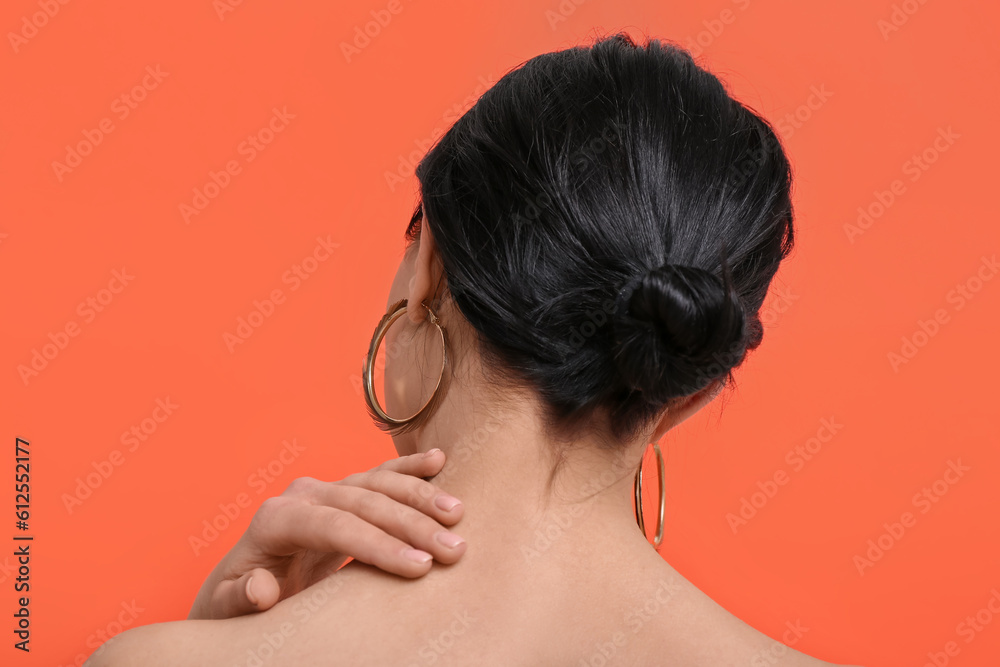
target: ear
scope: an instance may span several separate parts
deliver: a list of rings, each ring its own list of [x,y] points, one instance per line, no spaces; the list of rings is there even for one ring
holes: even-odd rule
[[[717,380],[698,392],[688,397],[679,405],[672,409],[668,409],[660,420],[649,442],[658,442],[668,430],[675,427],[697,412],[703,407],[709,403],[720,393],[724,386],[723,382]]]
[[[414,269],[414,275],[410,282],[409,294],[407,298],[407,315],[413,323],[418,324],[427,318],[427,311],[419,305],[431,297],[431,286],[438,283],[444,268],[437,259],[436,244],[424,213],[417,243],[418,248]]]

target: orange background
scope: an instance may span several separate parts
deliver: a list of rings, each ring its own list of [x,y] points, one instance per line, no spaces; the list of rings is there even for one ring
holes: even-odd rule
[[[960,625],[1000,591],[997,392],[1000,281],[982,261],[1000,251],[996,205],[998,19],[997,7],[972,0],[937,2],[584,1],[279,3],[248,0],[222,11],[210,0],[150,4],[105,0],[63,4],[35,33],[23,22],[56,0],[8,0],[2,8],[0,155],[0,281],[3,472],[0,578],[0,660],[5,664],[78,665],[121,615],[130,626],[184,618],[205,576],[242,533],[259,503],[302,474],[333,480],[380,463],[395,452],[366,416],[356,377],[398,261],[416,186],[411,167],[432,141],[499,76],[534,55],[571,46],[619,29],[679,41],[729,84],[734,94],[778,125],[795,168],[797,249],[775,281],[763,346],[747,361],[734,394],[666,438],[668,498],[664,557],[720,604],[765,633],[780,639],[788,621],[809,628],[793,647],[829,661],[874,665],[924,665],[930,652],[956,666],[993,665],[1000,654],[1000,617],[971,634]],[[31,656],[13,650],[14,438],[31,442]],[[276,289],[284,299],[231,353],[224,336]],[[253,502],[197,554],[189,541],[241,494]],[[188,222],[181,211],[231,159],[240,171]],[[52,167],[102,123],[113,128],[68,173]],[[287,274],[315,251],[319,237],[339,246],[298,284]],[[253,156],[243,141],[269,125],[275,107],[293,116]],[[111,465],[111,474],[68,510],[65,500],[89,474]],[[392,17],[358,53],[342,49],[374,17]],[[819,434],[829,441],[800,466],[789,453]],[[880,539],[889,548],[861,573],[855,560]],[[744,498],[761,506],[745,524],[729,526]],[[915,518],[897,540],[885,532],[906,511]],[[51,356],[39,372],[21,377],[36,351]],[[114,101],[144,82],[134,109]],[[910,358],[893,366],[889,354],[904,352],[904,337],[914,343]],[[948,461],[969,469],[944,482]],[[859,206],[874,213],[856,235]],[[161,423],[157,399],[177,405]],[[121,440],[145,422],[145,441]],[[279,460],[285,440],[305,449]],[[131,278],[124,287],[111,279],[122,268]],[[843,425],[831,439],[822,419]],[[251,476],[270,464],[270,483]],[[913,502],[926,486],[936,501]]]

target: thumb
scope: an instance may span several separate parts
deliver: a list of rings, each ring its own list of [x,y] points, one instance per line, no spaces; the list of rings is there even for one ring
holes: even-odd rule
[[[223,581],[216,588],[212,596],[211,607],[212,618],[218,619],[235,617],[267,610],[277,602],[280,594],[280,586],[271,572],[262,568],[254,568],[237,579]]]

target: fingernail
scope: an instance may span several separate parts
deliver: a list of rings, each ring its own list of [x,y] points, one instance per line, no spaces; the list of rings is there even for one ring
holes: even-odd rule
[[[253,577],[251,576],[247,581],[245,592],[250,602],[255,606],[259,605],[259,600],[253,592],[252,585],[252,581]]]
[[[423,564],[432,559],[432,555],[426,552],[417,549],[407,548],[403,555],[410,560],[418,563]]]
[[[443,531],[436,534],[436,540],[440,543],[450,548],[454,548],[464,543],[464,539],[456,534],[447,531]]]
[[[424,458],[428,458],[432,456],[436,453],[440,451],[442,451],[438,448],[434,448],[424,453]]]
[[[446,494],[440,494],[435,500],[435,505],[445,511],[450,511],[462,503],[458,499]]]

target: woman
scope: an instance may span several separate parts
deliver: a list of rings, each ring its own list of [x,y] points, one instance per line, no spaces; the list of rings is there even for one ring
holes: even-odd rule
[[[718,606],[670,567],[636,527],[634,479],[647,446],[712,401],[763,335],[758,314],[772,278],[793,243],[790,166],[769,123],[730,97],[720,82],[677,47],[653,40],[640,47],[623,34],[537,57],[500,79],[432,148],[417,167],[421,198],[406,233],[408,242],[367,359],[369,372],[380,344],[386,346],[385,406],[380,405],[366,372],[366,396],[372,417],[391,434],[400,458],[334,484],[305,478],[262,506],[246,535],[204,585],[188,620],[126,631],[92,656],[89,665],[604,665],[827,665],[760,634]]]

